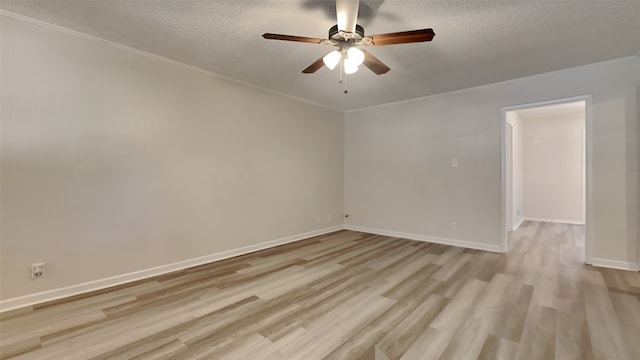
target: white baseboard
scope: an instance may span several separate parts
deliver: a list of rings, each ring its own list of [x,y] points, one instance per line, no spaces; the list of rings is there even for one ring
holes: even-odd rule
[[[553,223],[572,224],[577,225],[584,225],[585,223],[584,221],[568,220],[562,219],[542,218],[528,217],[524,217],[523,220],[524,221],[546,222]]]
[[[616,269],[634,271],[640,271],[640,264],[631,262],[612,260],[597,258],[591,258],[591,265],[598,267],[602,267]]]
[[[313,237],[333,232],[344,229],[344,225],[340,225],[304,233],[290,236],[270,241],[195,258],[120,275],[65,287],[9,299],[0,301],[0,313],[6,311],[76,295],[98,290],[134,281],[152,277],[208,263],[233,257]]]
[[[500,253],[504,253],[504,251],[500,245],[485,244],[460,240],[436,237],[418,234],[408,233],[371,228],[352,225],[345,225],[344,229],[349,230],[375,234],[420,241],[440,244],[486,251]]]
[[[510,231],[515,231],[521,226],[525,219],[521,217],[520,216],[517,220],[517,221],[513,227],[514,228]]]

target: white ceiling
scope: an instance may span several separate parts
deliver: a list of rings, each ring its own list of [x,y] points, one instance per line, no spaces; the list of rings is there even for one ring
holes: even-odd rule
[[[314,74],[304,75],[300,71],[330,50],[328,46],[261,39],[261,34],[267,32],[325,38],[329,29],[335,22],[335,2],[316,0],[264,0],[194,1],[190,0],[36,1],[0,1],[0,7],[8,11],[54,24],[212,71],[219,74],[340,110],[347,110],[424,96],[638,54],[640,50],[640,1],[432,1],[368,0],[361,3],[359,21],[368,35],[432,27],[436,33],[433,42],[374,47],[367,49],[392,69],[386,74],[377,76],[364,67],[349,78],[349,94],[343,94],[337,72],[323,68]]]

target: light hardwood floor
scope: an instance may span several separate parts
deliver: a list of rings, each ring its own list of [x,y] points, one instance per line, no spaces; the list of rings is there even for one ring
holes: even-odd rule
[[[4,313],[0,318],[0,358],[38,359],[361,359],[376,346],[390,359],[640,359],[640,273],[595,268],[584,265],[584,235],[582,226],[527,222],[510,237],[510,252],[504,255],[348,231],[334,233],[97,292]]]

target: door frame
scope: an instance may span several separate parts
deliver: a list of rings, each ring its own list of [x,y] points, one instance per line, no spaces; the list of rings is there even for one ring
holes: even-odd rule
[[[506,195],[505,204],[505,224],[507,231],[513,231],[514,217],[514,192],[514,151],[513,130],[513,126],[507,122],[505,122],[505,175],[505,197]]]
[[[585,217],[585,262],[592,265],[592,254],[594,229],[592,205],[593,200],[592,191],[592,167],[593,139],[592,135],[593,123],[592,94],[536,102],[520,104],[501,108],[501,220],[501,243],[502,251],[506,253],[508,249],[507,211],[507,203],[509,196],[507,196],[507,170],[506,115],[508,111],[579,101],[585,101],[585,159],[584,163],[585,167],[584,181],[585,189],[584,193],[585,201],[584,205]]]

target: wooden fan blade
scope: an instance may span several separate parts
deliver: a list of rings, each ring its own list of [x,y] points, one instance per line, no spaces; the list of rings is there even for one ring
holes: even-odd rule
[[[266,39],[279,40],[299,42],[302,42],[319,44],[325,39],[298,36],[286,35],[280,34],[266,33],[261,36]]]
[[[324,66],[323,57],[321,57],[302,71],[302,73],[308,74],[316,72],[318,70]]]
[[[363,51],[365,55],[365,58],[363,64],[372,71],[376,74],[379,75],[383,74],[389,71],[390,69],[388,66],[383,63],[378,59],[367,51]]]
[[[379,46],[384,45],[388,45],[410,43],[420,42],[431,41],[435,35],[434,31],[429,28],[428,29],[424,29],[400,32],[375,35],[369,36],[372,40],[372,45]]]

